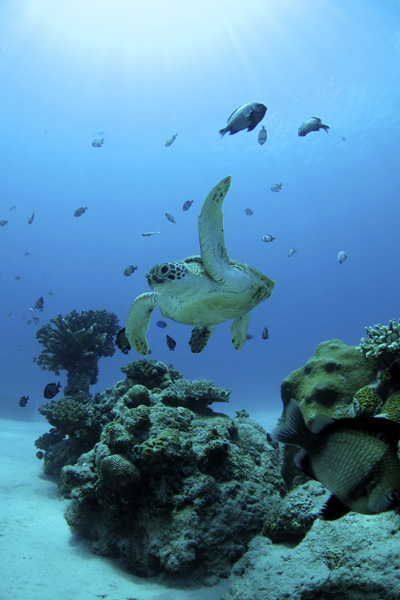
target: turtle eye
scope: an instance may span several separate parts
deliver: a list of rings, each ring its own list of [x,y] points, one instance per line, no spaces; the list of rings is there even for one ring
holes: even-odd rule
[[[393,502],[399,503],[400,497],[399,492],[396,490],[392,490],[387,494],[387,498],[389,501],[395,503]]]
[[[163,265],[160,270],[160,272],[162,275],[166,275],[166,273],[167,273],[169,269],[168,265]]]

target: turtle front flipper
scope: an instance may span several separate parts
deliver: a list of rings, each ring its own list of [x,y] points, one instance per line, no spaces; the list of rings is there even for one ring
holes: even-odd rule
[[[191,336],[189,343],[192,353],[199,353],[203,351],[211,335],[215,328],[215,326],[209,326],[207,327],[194,327],[192,331]]]
[[[150,319],[152,312],[157,304],[157,293],[144,293],[137,297],[132,304],[129,312],[125,330],[125,334],[132,349],[141,355],[146,356],[149,352],[149,348],[146,337],[146,333],[148,329]]]
[[[229,257],[226,249],[224,237],[222,205],[231,185],[231,176],[227,176],[214,187],[210,192],[204,202],[198,219],[199,239],[201,251],[202,262],[208,274],[213,280],[218,282],[223,281],[227,270],[231,269]]]
[[[250,313],[246,313],[245,315],[236,318],[233,322],[230,329],[232,336],[232,342],[234,346],[235,350],[241,350],[245,343],[250,319]]]

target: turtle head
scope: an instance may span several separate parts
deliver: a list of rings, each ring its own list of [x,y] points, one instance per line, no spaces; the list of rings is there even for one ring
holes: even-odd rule
[[[177,283],[183,281],[188,274],[188,270],[186,264],[183,262],[167,262],[158,264],[151,268],[146,274],[147,281],[150,288],[157,291],[158,290],[162,293],[167,292],[171,284],[175,288]]]

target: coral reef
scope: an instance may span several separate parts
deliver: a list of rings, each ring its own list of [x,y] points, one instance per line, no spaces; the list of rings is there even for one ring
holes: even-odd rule
[[[151,359],[152,360],[141,359],[127,364],[126,366],[121,368],[121,371],[126,374],[127,382],[130,387],[136,384],[140,384],[144,386],[149,390],[153,390],[155,388],[164,389],[177,380],[182,378],[182,374],[171,366],[167,367],[164,363]]]
[[[367,359],[353,346],[349,346],[339,340],[333,339],[324,342],[318,345],[313,355],[304,366],[292,372],[283,381],[281,387],[281,395],[284,407],[290,398],[296,398],[309,425],[317,414],[324,414],[332,418],[355,417],[353,399],[358,390],[376,382],[379,366],[377,359],[373,357]],[[285,481],[290,489],[295,482],[305,481],[305,476],[294,466],[294,456],[297,451],[295,447],[286,446],[284,450],[284,461],[282,471]]]
[[[353,400],[354,412],[355,416],[367,416],[365,417],[375,416],[379,411],[383,403],[383,401],[381,397],[376,390],[376,385],[370,385],[362,388],[355,393]]]
[[[200,379],[190,380],[180,379],[171,385],[159,395],[163,403],[170,406],[183,406],[191,409],[197,412],[206,411],[208,406],[214,402],[228,402],[231,392],[231,390],[220,387],[205,379],[199,378]]]
[[[218,576],[228,577],[232,565],[242,554],[252,536],[261,532],[266,514],[277,511],[286,488],[280,475],[279,452],[264,430],[247,416],[231,418],[212,412],[208,405],[212,400],[227,400],[229,392],[204,381],[185,382],[180,380],[165,390],[150,392],[150,404],[130,408],[130,392],[128,388],[116,401],[112,413],[112,421],[104,426],[99,442],[73,465],[64,466],[61,476],[62,489],[72,499],[65,516],[69,525],[85,533],[92,541],[93,551],[102,555],[122,556],[131,571],[144,577],[162,573],[176,576],[189,573],[211,583]],[[197,388],[201,400],[196,404],[194,397]],[[175,398],[173,407],[165,403],[166,399]],[[172,397],[165,393],[172,387]]]
[[[361,338],[360,344],[357,348],[368,358],[372,356],[378,358],[382,366],[387,367],[391,365],[396,359],[400,359],[400,318],[396,323],[396,319],[392,319],[387,326],[379,324],[370,327],[366,327],[367,338]]]
[[[304,539],[294,547],[276,544],[266,537],[257,536],[249,543],[248,550],[232,569],[229,592],[223,596],[223,600],[332,600],[338,598],[345,600],[366,599],[393,600],[400,597],[400,578],[396,569],[400,536],[398,517],[393,513],[385,513],[371,517],[351,513],[339,520],[328,522],[317,519]]]
[[[98,367],[98,358],[108,356],[112,356],[115,350],[113,339],[118,330],[118,319],[115,314],[104,310],[78,312],[74,310],[66,316],[59,314],[47,324],[40,327],[36,333],[36,337],[44,347],[37,360],[37,364],[44,370],[52,371],[58,376],[61,369],[67,371],[67,385],[64,390],[65,394],[71,396],[78,392],[89,393],[89,386],[97,383]]]
[[[334,339],[322,343],[318,345],[313,355],[304,366],[294,371],[282,382],[281,391],[282,400],[284,405],[292,398],[296,398],[308,423],[318,414],[322,413],[334,418],[354,416],[353,407],[353,397],[359,389],[375,382],[379,368],[376,358],[366,360],[354,346],[349,346],[339,340]]]

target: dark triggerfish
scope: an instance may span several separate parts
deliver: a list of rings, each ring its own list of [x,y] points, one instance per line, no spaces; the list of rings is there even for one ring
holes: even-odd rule
[[[322,510],[321,517],[327,520],[334,520],[352,511],[364,514],[376,514],[397,508],[400,503],[400,461],[397,455],[397,446],[400,435],[400,425],[385,418],[359,417],[333,420],[321,415],[316,417],[310,430],[307,426],[297,400],[291,399],[285,408],[284,419],[271,434],[273,439],[286,444],[297,445],[303,449],[296,457],[295,463],[303,472],[322,483],[332,494]]]

